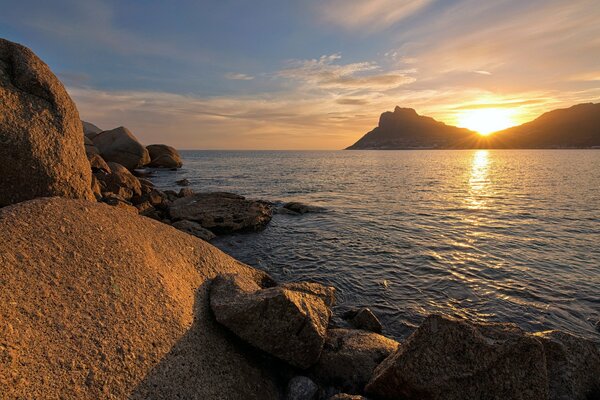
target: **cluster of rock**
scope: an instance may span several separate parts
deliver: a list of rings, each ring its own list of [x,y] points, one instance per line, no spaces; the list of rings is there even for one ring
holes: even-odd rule
[[[216,320],[246,342],[293,367],[302,374],[290,379],[287,389],[287,399],[306,400],[334,398],[359,399],[365,396],[375,399],[552,399],[591,399],[600,394],[600,355],[596,344],[559,331],[527,333],[512,324],[472,323],[433,314],[402,344],[381,335],[381,324],[369,309],[354,310],[343,316],[359,330],[331,326],[330,319],[335,298],[333,288],[306,282],[277,285],[269,276],[261,276],[259,280],[230,274],[217,276],[210,286],[210,304]]]

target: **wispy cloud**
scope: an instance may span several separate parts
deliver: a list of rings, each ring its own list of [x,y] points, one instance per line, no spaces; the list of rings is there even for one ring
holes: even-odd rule
[[[242,73],[226,73],[225,76],[226,79],[233,80],[239,80],[246,81],[253,80],[254,78],[254,76],[249,75]]]
[[[358,28],[365,29],[372,31],[382,30],[419,12],[432,2],[432,0],[327,0],[320,3],[319,12],[327,22],[333,23],[348,29],[354,29]]]

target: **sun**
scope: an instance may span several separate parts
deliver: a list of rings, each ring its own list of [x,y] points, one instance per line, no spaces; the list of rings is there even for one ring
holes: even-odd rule
[[[480,109],[467,110],[458,115],[458,126],[466,128],[475,131],[481,135],[486,136],[496,131],[508,128],[515,125],[513,117],[515,113],[515,110],[502,108],[482,108]]]

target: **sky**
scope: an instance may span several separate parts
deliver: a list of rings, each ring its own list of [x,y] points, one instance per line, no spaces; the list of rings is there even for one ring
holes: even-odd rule
[[[459,124],[465,114],[481,108],[504,108],[516,123],[526,122],[549,110],[600,99],[600,1],[596,0],[436,0],[213,0],[209,1],[107,0],[1,0],[0,36],[30,47],[57,74],[76,103],[82,119],[107,129],[125,125],[144,143],[166,143],[181,149],[339,149],[349,146],[377,124],[380,114],[397,106],[410,107],[449,124]]]

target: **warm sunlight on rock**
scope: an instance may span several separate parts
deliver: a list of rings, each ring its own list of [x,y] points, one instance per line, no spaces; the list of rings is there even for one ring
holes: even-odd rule
[[[483,109],[465,110],[458,118],[458,126],[470,129],[477,132],[482,135],[486,136],[494,132],[516,125],[514,118],[515,110],[511,109],[495,108],[481,108]]]

